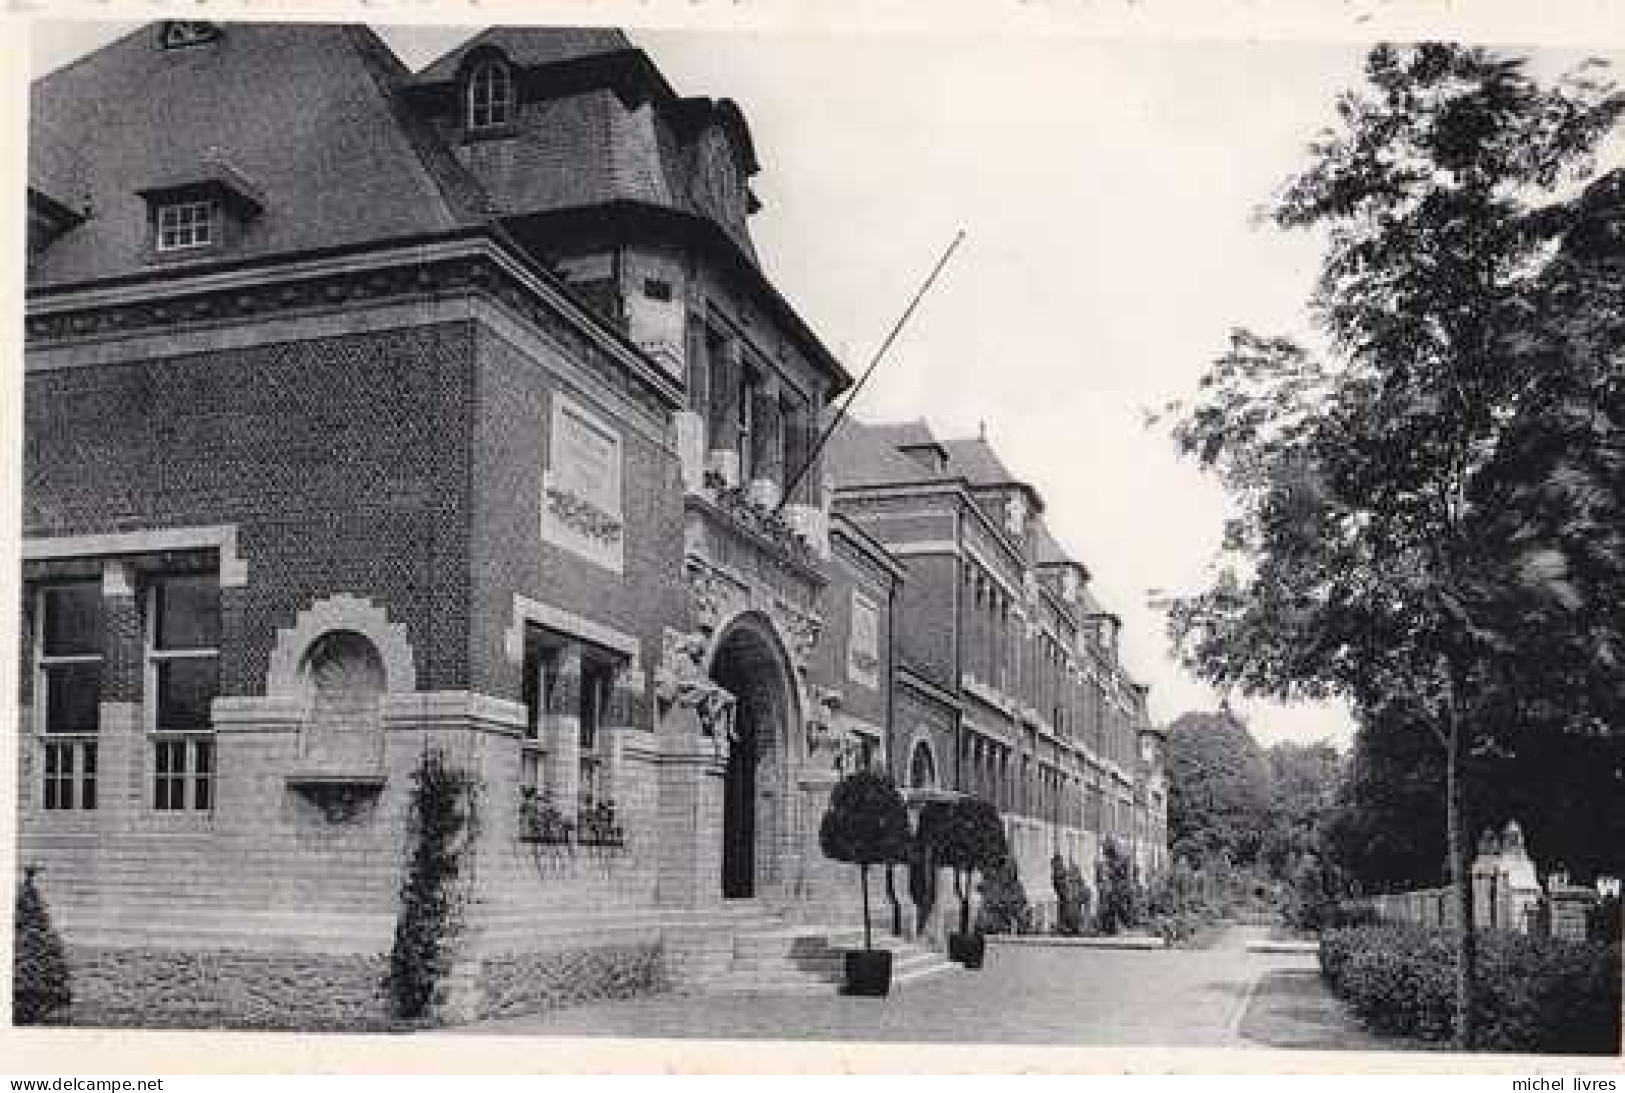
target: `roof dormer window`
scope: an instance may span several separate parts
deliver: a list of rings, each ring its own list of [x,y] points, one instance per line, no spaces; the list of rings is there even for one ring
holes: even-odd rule
[[[217,205],[210,200],[176,202],[158,206],[155,245],[157,251],[163,253],[211,246],[217,241],[219,234],[217,224]]]
[[[176,175],[136,191],[148,203],[150,255],[161,260],[207,256],[208,252],[234,248],[240,242],[247,225],[264,210],[264,200],[253,183],[212,155],[194,166],[178,168]]]
[[[515,91],[511,71],[501,59],[489,58],[478,63],[473,69],[468,84],[468,130],[476,133],[504,129],[512,125],[515,105]]]
[[[194,21],[167,21],[161,24],[159,31],[159,45],[163,50],[191,47],[211,43],[220,37],[219,27],[212,22]]]

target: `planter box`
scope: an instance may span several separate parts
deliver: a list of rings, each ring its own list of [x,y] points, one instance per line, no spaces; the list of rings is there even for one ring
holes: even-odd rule
[[[884,997],[889,994],[892,966],[892,953],[888,950],[851,950],[845,953],[845,991],[848,995],[868,997]]]
[[[950,959],[960,963],[968,969],[980,969],[984,963],[986,939],[983,935],[975,933],[968,934],[950,933],[948,940],[948,951]]]

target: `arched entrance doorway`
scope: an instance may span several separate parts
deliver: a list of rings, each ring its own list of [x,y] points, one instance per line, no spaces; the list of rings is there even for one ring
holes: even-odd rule
[[[778,882],[781,851],[785,833],[787,731],[793,712],[788,665],[776,637],[766,621],[747,615],[734,623],[719,642],[712,660],[712,680],[735,696],[734,735],[724,779],[721,883],[724,899],[752,898]]]
[[[936,904],[938,863],[929,838],[912,839],[908,878],[910,896],[916,909],[916,931],[924,931]],[[937,788],[936,764],[931,747],[925,740],[919,740],[914,745],[908,764],[908,783],[911,790],[933,790]]]

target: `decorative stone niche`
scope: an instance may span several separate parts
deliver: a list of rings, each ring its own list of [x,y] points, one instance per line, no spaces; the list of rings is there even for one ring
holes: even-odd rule
[[[300,725],[297,768],[285,777],[290,788],[319,808],[328,822],[344,822],[354,818],[370,805],[386,782],[382,706],[388,680],[383,660],[373,641],[355,630],[339,629],[320,634],[308,647],[299,669],[299,685],[305,714]]]

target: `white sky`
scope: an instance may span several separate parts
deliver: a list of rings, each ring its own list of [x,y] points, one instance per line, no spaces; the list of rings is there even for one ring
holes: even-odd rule
[[[954,233],[964,227],[968,240],[857,403],[856,416],[869,420],[924,416],[940,435],[972,435],[981,422],[1013,470],[1040,489],[1056,536],[1092,570],[1097,597],[1124,617],[1124,655],[1134,676],[1150,684],[1153,717],[1165,721],[1218,699],[1170,660],[1161,613],[1146,604],[1148,590],[1194,590],[1218,544],[1224,500],[1216,487],[1176,460],[1167,436],[1144,429],[1141,411],[1187,395],[1234,325],[1298,334],[1319,253],[1313,238],[1253,226],[1252,213],[1304,160],[1304,144],[1329,120],[1333,95],[1357,81],[1363,47],[1344,43],[1179,42],[954,34],[855,35],[633,30],[679,93],[733,97],[746,112],[763,168],[753,185],[764,206],[752,224],[768,274],[856,375]],[[1348,742],[1352,724],[1341,706],[1235,702],[1259,739]],[[31,71],[40,75],[128,29],[130,24],[56,24],[36,26]],[[472,32],[451,28],[379,28],[408,65],[418,68]],[[1540,67],[1567,65],[1577,54],[1553,53]]]

